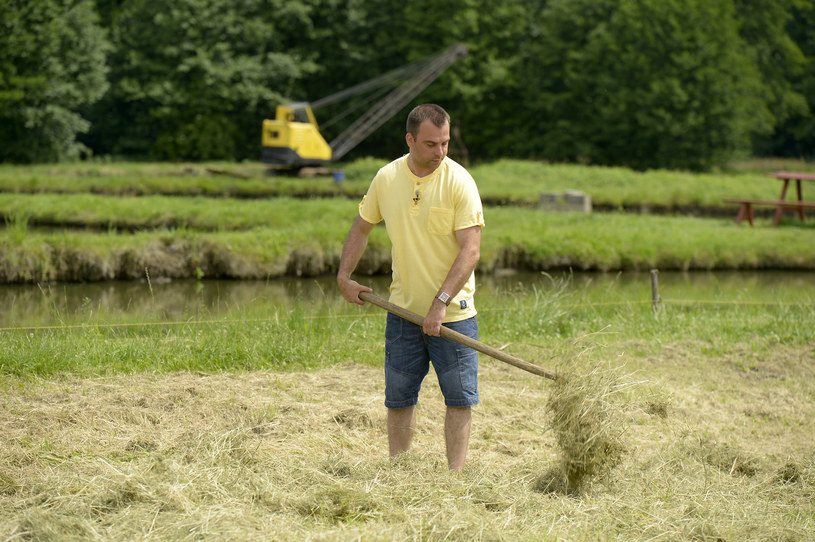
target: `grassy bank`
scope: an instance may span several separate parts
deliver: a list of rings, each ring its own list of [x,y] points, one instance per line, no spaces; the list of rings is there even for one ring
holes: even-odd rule
[[[36,299],[7,296],[2,298],[12,315],[1,327],[0,374],[52,377],[67,373],[88,376],[144,372],[259,370],[319,370],[350,360],[378,365],[384,312],[370,305],[360,308],[341,299],[332,280],[288,290],[273,282],[240,297],[219,297],[220,310],[208,309],[193,288],[179,290],[173,285],[144,282],[127,294],[127,310],[106,309],[91,298],[71,310],[58,286],[41,288]],[[659,352],[664,343],[680,342],[690,337],[713,348],[700,356],[724,354],[735,343],[749,344],[758,359],[780,344],[799,348],[815,344],[815,295],[805,282],[785,281],[774,288],[758,287],[746,277],[716,282],[703,289],[679,287],[661,289],[664,302],[657,317],[653,314],[648,273],[644,273],[639,281],[623,285],[612,279],[593,289],[560,277],[534,286],[480,279],[479,316],[485,343],[511,345],[518,354],[546,365],[557,363],[555,352],[566,342],[598,335],[591,342],[639,344],[625,356],[646,358]],[[44,305],[36,313],[14,312],[17,303]],[[377,280],[371,285],[384,297],[387,281]]]
[[[179,278],[271,278],[283,276],[314,276],[336,272],[343,240],[356,211],[356,204],[346,200],[320,200],[312,202],[279,198],[265,202],[254,216],[265,224],[241,232],[219,229],[236,208],[234,201],[206,204],[169,202],[177,211],[173,220],[192,222],[205,229],[180,228],[123,233],[116,230],[97,232],[76,230],[44,231],[28,227],[25,221],[12,222],[0,234],[0,282],[85,281],[144,278],[147,272],[154,277]],[[507,268],[534,271],[564,269],[608,271],[657,268],[665,270],[760,269],[815,269],[815,253],[811,249],[815,234],[812,227],[793,224],[775,229],[760,221],[756,228],[734,226],[731,220],[610,213],[606,214],[544,213],[533,209],[501,207],[487,209],[479,272],[488,273]],[[359,269],[360,274],[388,273],[390,264],[389,244],[384,228],[376,228]],[[158,205],[145,207],[145,213],[166,216]],[[250,205],[237,223],[252,215]]]
[[[549,287],[494,296],[480,314],[481,339],[550,369],[581,371],[596,369],[619,376],[622,390],[617,397],[626,451],[621,464],[576,496],[541,492],[536,482],[560,457],[546,409],[552,383],[482,356],[481,403],[475,410],[469,461],[461,476],[448,474],[444,457],[441,397],[432,374],[423,387],[414,451],[395,462],[388,461],[382,393],[383,313],[377,308],[349,306],[328,292],[293,310],[272,294],[216,315],[201,313],[182,315],[171,325],[161,309],[137,322],[132,314],[107,314],[91,305],[77,314],[65,314],[58,297],[44,290],[56,325],[3,331],[0,343],[0,458],[0,533],[7,539],[93,539],[468,540],[810,540],[815,513],[815,371],[815,300],[810,292],[780,287],[759,292],[715,289],[689,303],[700,291],[681,291],[681,303],[667,298],[656,315],[636,285],[588,290],[554,280]],[[149,310],[151,295],[162,296],[160,285],[144,286],[144,301]]]

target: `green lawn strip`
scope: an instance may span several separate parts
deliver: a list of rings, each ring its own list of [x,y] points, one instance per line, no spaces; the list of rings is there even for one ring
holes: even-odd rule
[[[59,288],[43,294],[52,306],[52,316],[46,324],[39,320],[0,329],[0,374],[50,376],[65,373],[82,375],[146,373],[247,371],[269,369],[282,371],[323,369],[351,360],[374,364],[381,363],[384,312],[372,306],[360,307],[346,303],[336,291],[329,291],[306,305],[265,295],[212,316],[206,310],[180,315],[150,309],[150,297],[161,295],[160,287],[143,287],[136,303],[143,305],[143,310],[115,314],[89,308],[70,315],[60,305]],[[647,286],[610,284],[606,289],[582,287],[557,278],[550,287],[538,287],[519,296],[484,294],[479,298],[480,339],[488,344],[505,346],[506,350],[547,368],[557,362],[562,352],[618,346],[627,350],[626,356],[646,363],[666,344],[683,343],[700,358],[732,357],[736,370],[750,370],[749,363],[760,363],[762,353],[780,347],[803,347],[815,343],[815,297],[809,292],[794,298],[795,285],[749,296],[738,293],[738,283],[728,282],[726,300],[711,290],[684,291],[684,304],[668,298],[654,314]],[[745,354],[733,357],[734,344]]]
[[[703,295],[681,299],[667,299],[658,304],[655,312],[647,286],[638,293],[630,292],[621,296],[596,290],[590,295],[575,287],[554,297],[547,294],[540,295],[535,302],[501,303],[491,299],[489,303],[479,302],[479,324],[482,329],[482,339],[489,343],[513,344],[510,350],[526,354],[531,358],[539,357],[541,351],[557,348],[559,341],[584,341],[588,344],[638,343],[639,357],[653,354],[666,342],[694,341],[706,352],[699,355],[721,355],[740,342],[755,354],[777,345],[808,345],[815,339],[815,298],[812,294],[800,296],[797,300],[775,297],[771,300],[758,295],[738,296],[722,300],[708,299]],[[730,296],[738,290],[728,289]]]
[[[772,228],[762,221],[754,228],[735,225],[731,220],[610,213],[606,214],[548,213],[524,209],[501,208],[489,210],[486,214],[487,225],[482,246],[482,264],[486,266],[525,267],[534,270],[570,267],[579,270],[647,269],[653,267],[668,269],[811,268],[815,262],[815,256],[809,248],[815,239],[815,228],[795,226]]]
[[[336,292],[325,292],[324,299],[303,306],[268,295],[216,315],[196,311],[182,316],[165,314],[162,310],[109,314],[88,309],[70,316],[59,307],[59,289],[51,298],[53,316],[49,322],[20,323],[0,330],[0,374],[47,377],[67,373],[82,375],[146,373],[247,371],[267,369],[279,371],[323,369],[350,360],[367,363],[380,362],[383,313],[372,307],[361,308],[345,303]],[[761,292],[740,293],[737,282],[724,283],[725,295],[720,292],[683,290],[679,300],[667,298],[654,314],[649,298],[646,276],[642,286],[631,284],[623,288],[611,284],[607,289],[566,287],[557,279],[550,288],[537,288],[534,295],[481,296],[478,308],[482,342],[503,346],[510,352],[550,369],[564,350],[623,347],[627,356],[646,365],[667,344],[682,344],[699,359],[728,357],[736,371],[754,371],[761,366],[762,353],[781,347],[792,348],[815,344],[815,299],[809,291],[794,296],[795,285]],[[145,285],[140,303],[149,305],[150,296],[162,294]]]
[[[266,198],[272,196],[341,196],[356,199],[364,194],[377,170],[388,161],[383,159],[367,158],[335,166],[345,174],[345,182],[335,183],[330,175],[306,179],[264,175],[262,164],[149,164],[127,163],[104,165],[84,164],[26,166],[0,166],[0,191],[32,193],[93,193],[115,196],[138,195],[199,195],[212,197]],[[695,174],[660,170],[641,172],[620,168],[573,165],[556,165],[530,161],[502,160],[494,163],[476,165],[470,168],[485,201],[536,205],[542,193],[556,193],[568,190],[579,190],[590,195],[594,204],[606,206],[727,207],[721,200],[732,197],[775,198],[780,194],[781,181],[766,177],[766,171],[743,170],[719,174]],[[246,175],[245,179],[209,173],[212,168]]]
[[[0,193],[0,216],[4,216],[7,222],[24,221],[33,225],[56,225],[62,227],[78,227],[128,229],[181,228],[209,231],[245,230],[257,227],[286,228],[292,225],[305,223],[343,221],[350,224],[356,213],[356,204],[344,199],[334,200],[322,198],[307,200],[286,197],[254,200],[216,199],[197,196],[178,198],[154,195],[138,197],[129,196],[113,197],[90,194],[22,194]]]
[[[193,310],[182,315],[170,314],[159,308],[151,310],[151,299],[161,295],[161,286],[147,283],[134,302],[143,309],[121,313],[111,313],[89,306],[77,313],[69,314],[62,305],[58,287],[45,287],[43,295],[51,307],[51,316],[47,321],[20,322],[0,329],[0,373],[21,376],[50,376],[66,373],[84,375],[146,373],[248,371],[270,369],[278,371],[309,370],[328,367],[349,360],[373,362],[380,359],[381,336],[384,331],[384,314],[371,307],[361,308],[344,302],[338,292],[329,292],[306,305],[279,299],[272,290],[244,304],[229,306],[217,314],[209,314],[207,310]]]
[[[138,372],[165,373],[180,371],[220,372],[271,369],[283,371],[324,368],[350,358],[361,348],[358,335],[353,338],[335,330],[323,320],[313,321],[277,310],[258,318],[246,317],[205,323],[169,324],[134,323],[129,325],[102,324],[70,325],[14,331],[1,331],[3,338],[0,350],[0,374],[13,374],[19,376],[47,376],[65,373],[85,375],[134,373]],[[355,328],[379,324],[373,318]]]
[[[533,162],[510,160],[502,160],[497,162],[476,167],[472,172],[477,181],[482,198],[486,200],[501,200],[530,204],[539,202],[541,193],[561,193],[567,190],[577,190],[590,195],[593,204],[612,206],[660,206],[670,208],[680,206],[695,206],[716,207],[724,205],[722,199],[736,197],[774,199],[780,194],[781,182],[753,172],[729,174],[696,174],[663,170],[639,172],[624,168],[580,166],[576,165],[550,165]]]
[[[63,194],[86,193],[114,196],[135,196],[158,195],[257,198],[292,195],[353,196],[364,193],[377,170],[385,161],[359,160],[343,169],[346,181],[335,184],[332,176],[324,175],[308,178],[299,178],[287,175],[267,175],[262,164],[203,164],[119,163],[108,165],[81,164],[18,166],[0,165],[0,191],[26,193],[58,193]],[[231,172],[243,177],[211,173],[211,170]]]

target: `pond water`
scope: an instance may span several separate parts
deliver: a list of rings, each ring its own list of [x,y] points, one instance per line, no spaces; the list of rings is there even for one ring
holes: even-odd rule
[[[298,311],[305,315],[343,312],[348,307],[338,292],[334,277],[257,281],[190,280],[155,283],[139,282],[65,283],[46,285],[0,285],[0,329],[20,326],[43,326],[80,321],[91,316],[98,322],[100,317],[118,321],[125,319],[154,321],[159,320],[178,321],[218,317],[239,310],[269,307]],[[659,296],[666,301],[687,301],[815,303],[815,272],[662,272],[657,275]],[[481,275],[477,277],[477,301],[479,308],[502,302],[502,297],[524,298],[555,290],[578,293],[582,298],[598,302],[650,301],[652,297],[651,275],[647,272],[633,273],[564,273],[555,275],[524,273],[501,276]],[[371,286],[377,295],[387,298],[389,277],[363,277],[359,281]]]

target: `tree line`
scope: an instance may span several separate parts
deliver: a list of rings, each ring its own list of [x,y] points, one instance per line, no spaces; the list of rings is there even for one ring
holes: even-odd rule
[[[160,160],[257,160],[260,155],[260,126],[279,103],[316,100],[432,54],[454,43],[465,43],[469,52],[414,100],[441,103],[454,117],[454,148],[474,160],[487,161],[505,157],[648,168],[709,170],[743,155],[815,157],[815,8],[815,0],[451,0],[443,3],[419,0],[0,0],[0,161],[7,163],[53,162],[99,156]],[[399,113],[347,156],[389,157],[404,152],[404,113]],[[315,113],[320,122],[340,110]]]

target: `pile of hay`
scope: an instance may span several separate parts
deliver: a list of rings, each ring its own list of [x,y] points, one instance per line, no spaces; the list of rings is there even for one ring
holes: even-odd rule
[[[587,374],[569,373],[559,373],[547,402],[549,429],[554,433],[559,454],[558,461],[535,481],[534,488],[539,491],[569,495],[581,494],[592,480],[603,478],[621,462],[626,452],[626,447],[623,440],[624,428],[622,391],[630,386],[611,368],[596,368]]]

